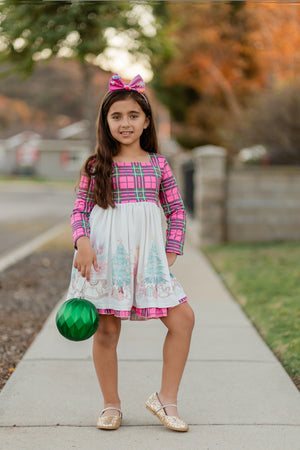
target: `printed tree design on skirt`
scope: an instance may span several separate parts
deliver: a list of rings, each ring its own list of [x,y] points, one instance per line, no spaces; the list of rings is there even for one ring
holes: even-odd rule
[[[160,283],[164,283],[166,280],[164,276],[164,266],[159,255],[155,244],[153,242],[152,245],[151,249],[149,253],[147,264],[145,275],[145,280],[147,284],[153,284],[157,285]]]
[[[126,251],[122,242],[119,242],[116,252],[112,258],[112,275],[113,283],[114,287],[121,288],[127,285],[130,285],[131,280],[130,273],[130,264],[129,255]]]

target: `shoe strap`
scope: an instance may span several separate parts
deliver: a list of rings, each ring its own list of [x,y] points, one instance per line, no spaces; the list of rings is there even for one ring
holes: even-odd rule
[[[105,411],[110,410],[116,410],[121,414],[122,414],[121,409],[120,409],[116,407],[106,407],[108,408],[104,408],[101,412],[101,416]]]
[[[167,404],[163,405],[159,408],[155,411],[157,412],[169,406],[172,406],[177,407],[177,404]]]

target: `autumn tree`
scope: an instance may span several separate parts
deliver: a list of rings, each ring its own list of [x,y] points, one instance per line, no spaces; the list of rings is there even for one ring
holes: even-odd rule
[[[299,75],[300,71],[300,7],[299,2],[288,2],[280,1],[278,2],[264,2],[261,5],[256,2],[247,2],[247,8],[253,19],[257,21],[258,27],[252,32],[251,36],[256,52],[256,59],[263,77],[264,87],[272,88],[283,82],[293,83]]]
[[[91,76],[92,66],[97,63],[97,59],[109,46],[109,35],[117,32],[127,44],[127,48],[135,55],[149,56],[153,51],[158,52],[160,48],[159,26],[153,21],[151,31],[141,20],[141,14],[137,8],[142,7],[134,2],[76,2],[27,2],[21,3],[17,0],[4,0],[0,6],[0,31],[1,35],[0,50],[1,76],[6,76],[13,72],[19,73],[22,77],[29,77],[37,61],[42,60],[46,62],[55,56],[71,58],[77,61],[81,67],[83,84],[86,90],[86,117],[90,122],[91,126],[90,135],[94,135],[94,112],[91,106],[93,99]]]
[[[210,143],[223,145],[227,140],[227,135],[232,125],[242,119],[243,112],[251,100],[266,88],[273,87],[275,82],[288,78],[299,71],[299,16],[300,6],[283,2],[169,2],[169,35],[174,44],[175,53],[156,68],[156,88],[164,102],[170,107],[175,123],[174,131],[182,144],[187,147]]]
[[[236,124],[233,137],[236,149],[247,148],[261,144],[265,147],[266,152],[261,159],[261,163],[279,165],[300,165],[300,119],[299,115],[300,107],[300,81],[290,84],[286,83],[264,91],[259,95],[243,113],[243,120]]]
[[[262,89],[254,96],[250,100],[241,117],[239,122],[234,124],[228,137],[228,144],[234,150],[262,143],[268,152],[264,160],[272,164],[300,164],[300,143],[299,138],[300,120],[299,116],[300,100],[299,92],[300,84],[300,6],[298,2],[265,2],[261,4],[254,2],[247,2],[248,11],[257,22],[258,28],[251,33],[251,39],[256,50],[256,60],[259,67],[262,83]]]

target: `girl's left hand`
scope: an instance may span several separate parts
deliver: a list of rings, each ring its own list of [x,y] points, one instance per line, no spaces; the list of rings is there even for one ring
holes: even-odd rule
[[[168,252],[166,253],[168,264],[169,267],[173,265],[174,264],[177,257],[177,254],[175,253]]]

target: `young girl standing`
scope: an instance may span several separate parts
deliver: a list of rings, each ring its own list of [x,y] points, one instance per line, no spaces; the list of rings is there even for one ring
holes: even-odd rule
[[[120,333],[122,319],[140,320],[159,318],[168,329],[163,350],[163,371],[160,391],[151,395],[145,405],[168,428],[178,431],[187,431],[189,427],[177,414],[177,393],[188,354],[194,321],[194,315],[181,286],[168,269],[183,252],[185,229],[185,213],[183,203],[173,175],[165,158],[158,153],[156,133],[150,105],[145,93],[145,84],[139,75],[126,85],[117,73],[111,78],[109,90],[100,108],[97,123],[97,144],[95,153],[88,158],[83,167],[77,197],[71,219],[75,249],[75,253],[68,298],[82,296],[94,303],[100,315],[99,327],[93,338],[93,359],[104,401],[104,407],[96,426],[102,429],[116,429],[121,425],[122,416],[118,391],[118,378],[117,345]],[[159,203],[163,208],[168,223],[165,247],[163,236]]]

